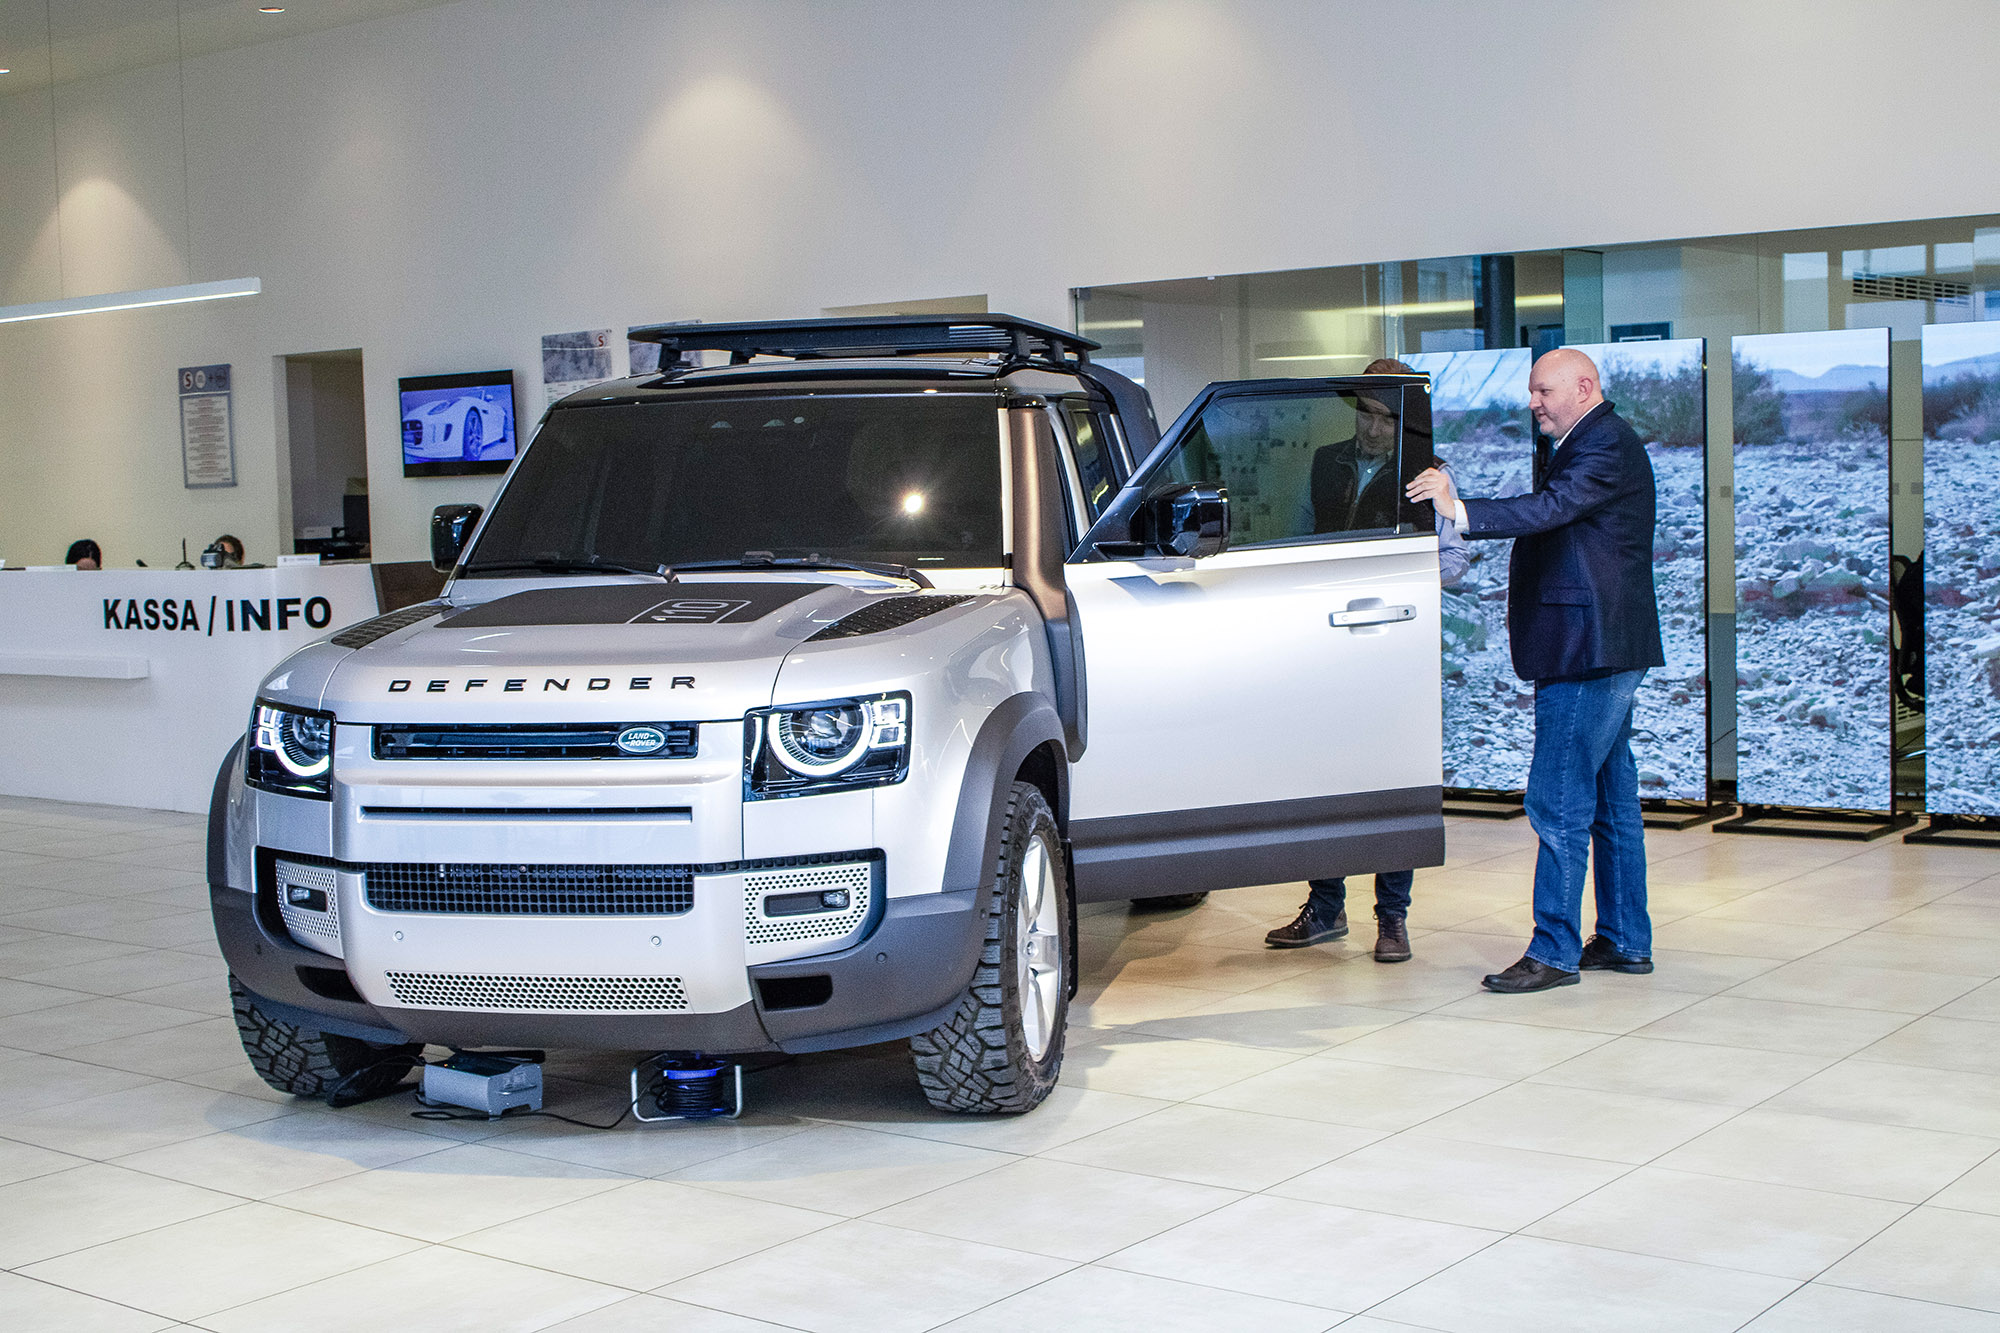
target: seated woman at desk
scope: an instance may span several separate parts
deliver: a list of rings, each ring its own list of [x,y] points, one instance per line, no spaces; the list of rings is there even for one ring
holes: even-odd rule
[[[102,568],[102,553],[98,543],[91,539],[79,539],[69,546],[64,559],[65,564],[74,566],[80,570],[98,570]]]

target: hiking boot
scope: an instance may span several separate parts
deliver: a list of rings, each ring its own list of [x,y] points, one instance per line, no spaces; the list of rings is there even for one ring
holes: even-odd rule
[[[1411,952],[1404,915],[1389,913],[1377,908],[1376,913],[1378,924],[1378,935],[1373,954],[1375,960],[1380,963],[1395,963],[1410,960]]]
[[[1269,931],[1266,936],[1267,945],[1274,948],[1298,948],[1341,939],[1348,935],[1349,927],[1345,910],[1338,912],[1330,922],[1321,923],[1309,901],[1290,924]]]

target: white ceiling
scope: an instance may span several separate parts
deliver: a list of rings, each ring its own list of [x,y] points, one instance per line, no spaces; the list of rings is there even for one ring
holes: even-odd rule
[[[451,0],[0,0],[0,67],[13,71],[0,77],[0,97],[48,86],[52,72],[57,84],[173,61],[183,51],[190,57],[431,7]],[[259,5],[282,4],[287,12],[277,15],[260,14]]]

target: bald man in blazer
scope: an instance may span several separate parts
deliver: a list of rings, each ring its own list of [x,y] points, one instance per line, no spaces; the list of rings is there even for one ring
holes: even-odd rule
[[[1521,961],[1483,980],[1488,990],[1516,994],[1577,983],[1579,970],[1653,971],[1643,831],[1631,748],[1633,697],[1646,670],[1665,662],[1651,569],[1657,497],[1650,461],[1635,433],[1601,395],[1597,366],[1580,351],[1558,348],[1536,361],[1530,377],[1530,408],[1539,429],[1557,442],[1531,494],[1505,499],[1459,499],[1447,474],[1429,469],[1412,481],[1407,494],[1455,516],[1467,540],[1514,538],[1507,614],[1514,670],[1535,685],[1535,742],[1524,804],[1540,843],[1534,879],[1535,933]],[[1581,936],[1581,904],[1586,861],[1594,856],[1596,932],[1586,943]]]

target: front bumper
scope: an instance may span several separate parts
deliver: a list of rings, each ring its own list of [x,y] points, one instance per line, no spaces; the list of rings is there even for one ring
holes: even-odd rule
[[[701,1051],[720,1054],[831,1049],[909,1036],[941,1023],[971,980],[984,938],[984,905],[978,892],[926,894],[884,901],[879,917],[861,940],[836,952],[783,962],[743,966],[739,930],[733,988],[716,968],[706,1012],[561,1012],[420,1008],[401,1003],[385,969],[298,945],[280,916],[273,886],[261,884],[255,893],[211,884],[211,899],[218,940],[231,971],[256,995],[317,1021],[321,1028],[379,1042],[419,1041],[454,1047],[506,1046]],[[583,923],[627,932],[643,942],[621,945],[629,953],[651,955],[656,925],[683,918],[618,918]],[[453,927],[475,920],[513,927],[512,949],[525,949],[553,923],[549,918],[456,918]],[[548,956],[521,959],[535,977],[552,975]],[[492,955],[479,955],[477,976],[505,975]],[[402,944],[412,943],[410,921],[404,922]],[[604,975],[608,964],[595,959],[592,973]]]

